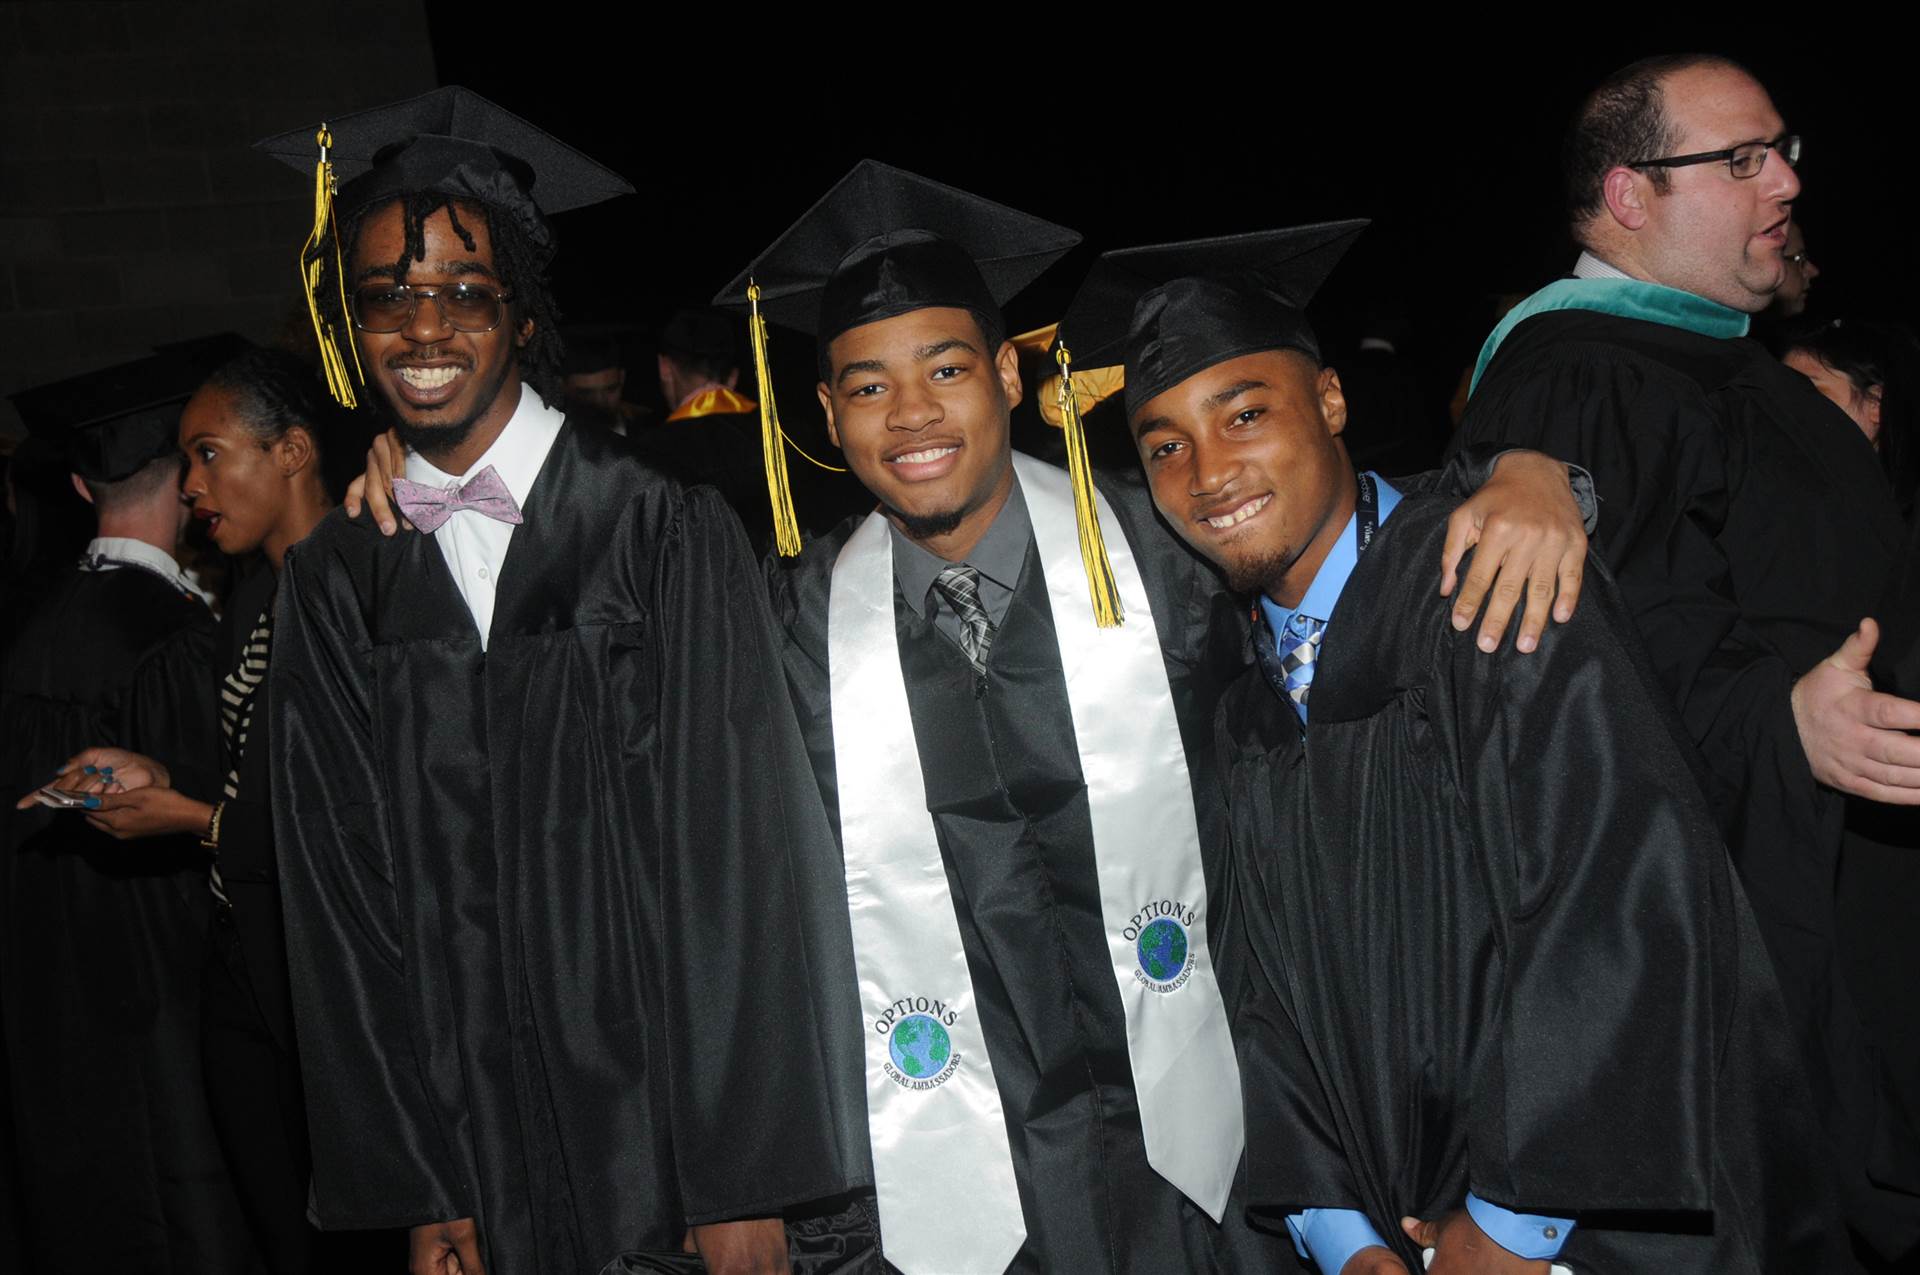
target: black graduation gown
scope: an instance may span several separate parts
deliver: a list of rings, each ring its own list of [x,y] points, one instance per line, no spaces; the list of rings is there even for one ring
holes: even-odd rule
[[[1573,621],[1550,627],[1535,654],[1484,653],[1453,627],[1429,579],[1451,501],[1407,497],[1357,565],[1327,626],[1306,729],[1266,671],[1251,670],[1227,692],[1220,710],[1220,745],[1255,971],[1235,1012],[1249,1112],[1250,1204],[1281,1215],[1314,1205],[1362,1208],[1417,1271],[1397,1219],[1460,1208],[1468,1189],[1507,1207],[1584,1217],[1562,1252],[1577,1271],[1811,1272],[1850,1268],[1833,1189],[1817,1161],[1818,1132],[1761,941],[1687,764],[1682,739],[1615,592],[1595,565]],[[1303,1044],[1318,1086],[1296,1065]]]
[[[274,811],[291,972],[313,1138],[315,1215],[325,1228],[389,1227],[476,1216],[496,1271],[593,1271],[625,1250],[677,1250],[687,1224],[773,1213],[859,1184],[856,1076],[832,1093],[825,1058],[836,1033],[857,1045],[858,1015],[822,1007],[852,973],[837,865],[786,704],[762,587],[734,520],[711,489],[683,491],[637,459],[625,440],[563,426],[536,480],[504,564],[487,652],[431,536],[381,537],[371,524],[332,514],[284,564],[271,665]]]
[[[1835,891],[1842,837],[1843,802],[1813,781],[1793,720],[1788,696],[1793,682],[1838,647],[1862,617],[1876,612],[1894,582],[1906,534],[1873,452],[1846,416],[1753,341],[1717,339],[1654,323],[1582,311],[1559,311],[1528,318],[1506,337],[1469,404],[1456,444],[1497,443],[1537,448],[1589,468],[1603,502],[1594,548],[1613,573],[1655,668],[1703,762],[1706,789],[1767,943],[1846,1193],[1849,1220],[1890,1253],[1920,1238],[1920,1132],[1896,1119],[1836,949]],[[1876,658],[1890,667],[1901,651],[1890,641]]]
[[[923,776],[1006,1119],[1028,1239],[1010,1271],[1264,1270],[1292,1261],[1287,1239],[1251,1230],[1234,1196],[1219,1227],[1151,1168],[1146,1157],[1125,1036],[1125,1020],[1105,936],[1087,802],[1044,576],[1032,543],[1008,613],[993,639],[983,686],[959,648],[895,596],[896,631]],[[1143,569],[1189,762],[1203,847],[1224,845],[1224,812],[1207,742],[1218,691],[1244,658],[1243,622],[1213,576],[1160,525],[1141,482],[1103,478],[1101,484]],[[821,791],[839,828],[828,665],[828,602],[833,564],[858,520],[810,543],[800,558],[767,564],[776,618],[786,627],[788,677]],[[1230,886],[1222,856],[1206,855],[1210,946],[1222,982],[1234,978]]]
[[[765,553],[772,545],[772,518],[764,467],[758,408],[749,412],[717,411],[661,423],[629,434],[642,455],[666,468],[687,485],[706,484],[716,488],[739,519],[755,553]]]
[[[6,801],[0,870],[0,990],[33,1269],[39,1272],[241,1270],[250,1248],[208,1112],[202,1077],[198,1012],[208,913],[205,854],[190,837],[122,844],[86,826],[80,814],[36,806],[17,812]],[[14,797],[46,782],[62,761],[89,745],[122,746],[165,761],[183,792],[205,792],[220,750],[212,677],[214,623],[206,607],[151,571],[123,566],[106,572],[73,572],[27,622],[7,655],[0,701],[0,772]]]

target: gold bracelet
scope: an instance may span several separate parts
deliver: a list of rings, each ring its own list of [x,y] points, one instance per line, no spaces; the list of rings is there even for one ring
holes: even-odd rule
[[[222,801],[213,806],[210,814],[207,833],[201,840],[200,844],[204,847],[217,852],[219,848],[221,822],[226,802]]]

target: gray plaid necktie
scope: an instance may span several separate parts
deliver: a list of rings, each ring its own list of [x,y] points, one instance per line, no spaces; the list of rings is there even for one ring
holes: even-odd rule
[[[953,564],[943,569],[935,579],[934,586],[961,621],[961,645],[976,673],[985,675],[987,658],[994,632],[994,624],[979,596],[979,574],[975,568],[964,564]]]

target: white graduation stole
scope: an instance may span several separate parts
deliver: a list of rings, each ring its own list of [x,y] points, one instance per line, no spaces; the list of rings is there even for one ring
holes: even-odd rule
[[[848,540],[834,566],[829,606],[829,656],[836,768],[848,899],[866,1035],[869,1123],[885,1256],[905,1272],[999,1275],[1025,1238],[1002,1110],[925,790],[897,646],[891,528],[877,511]],[[1102,905],[1116,981],[1126,1014],[1130,1056],[1149,1162],[1218,1222],[1245,1142],[1238,1071],[1207,943],[1207,899],[1189,775],[1148,598],[1129,546],[1104,498],[1097,501],[1127,623],[1107,630],[1096,626],[1087,599],[1069,480],[1061,470],[1014,454],[1046,582],[1088,795]]]

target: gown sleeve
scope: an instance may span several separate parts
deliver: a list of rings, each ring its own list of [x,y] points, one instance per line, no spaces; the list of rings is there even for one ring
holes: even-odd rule
[[[411,955],[402,934],[386,795],[376,755],[368,637],[344,570],[312,541],[287,555],[277,606],[270,673],[273,815],[313,1157],[312,1211],[325,1229],[370,1229],[416,1225],[474,1215],[468,1184],[455,1180],[454,1160],[424,1074],[425,1039],[410,1003],[406,970]]]
[[[1683,741],[1633,637],[1632,622],[1597,570],[1594,583],[1571,622],[1551,627],[1533,656],[1479,653],[1466,636],[1440,632],[1437,683],[1445,699],[1435,729],[1453,741],[1470,846],[1480,856],[1502,975],[1488,1037],[1473,1066],[1469,1134],[1471,1188],[1485,1200],[1531,1213],[1591,1209],[1703,1211],[1711,1207],[1720,1002],[1715,975],[1731,959],[1726,907],[1730,871],[1713,820],[1686,767]]]
[[[653,589],[660,674],[660,916],[674,919],[679,960],[664,962],[668,1099],[680,1193],[690,1224],[758,1215],[836,1196],[868,1180],[861,1043],[850,935],[840,863],[792,713],[764,582],[735,519],[712,489],[695,488],[667,530]]]

